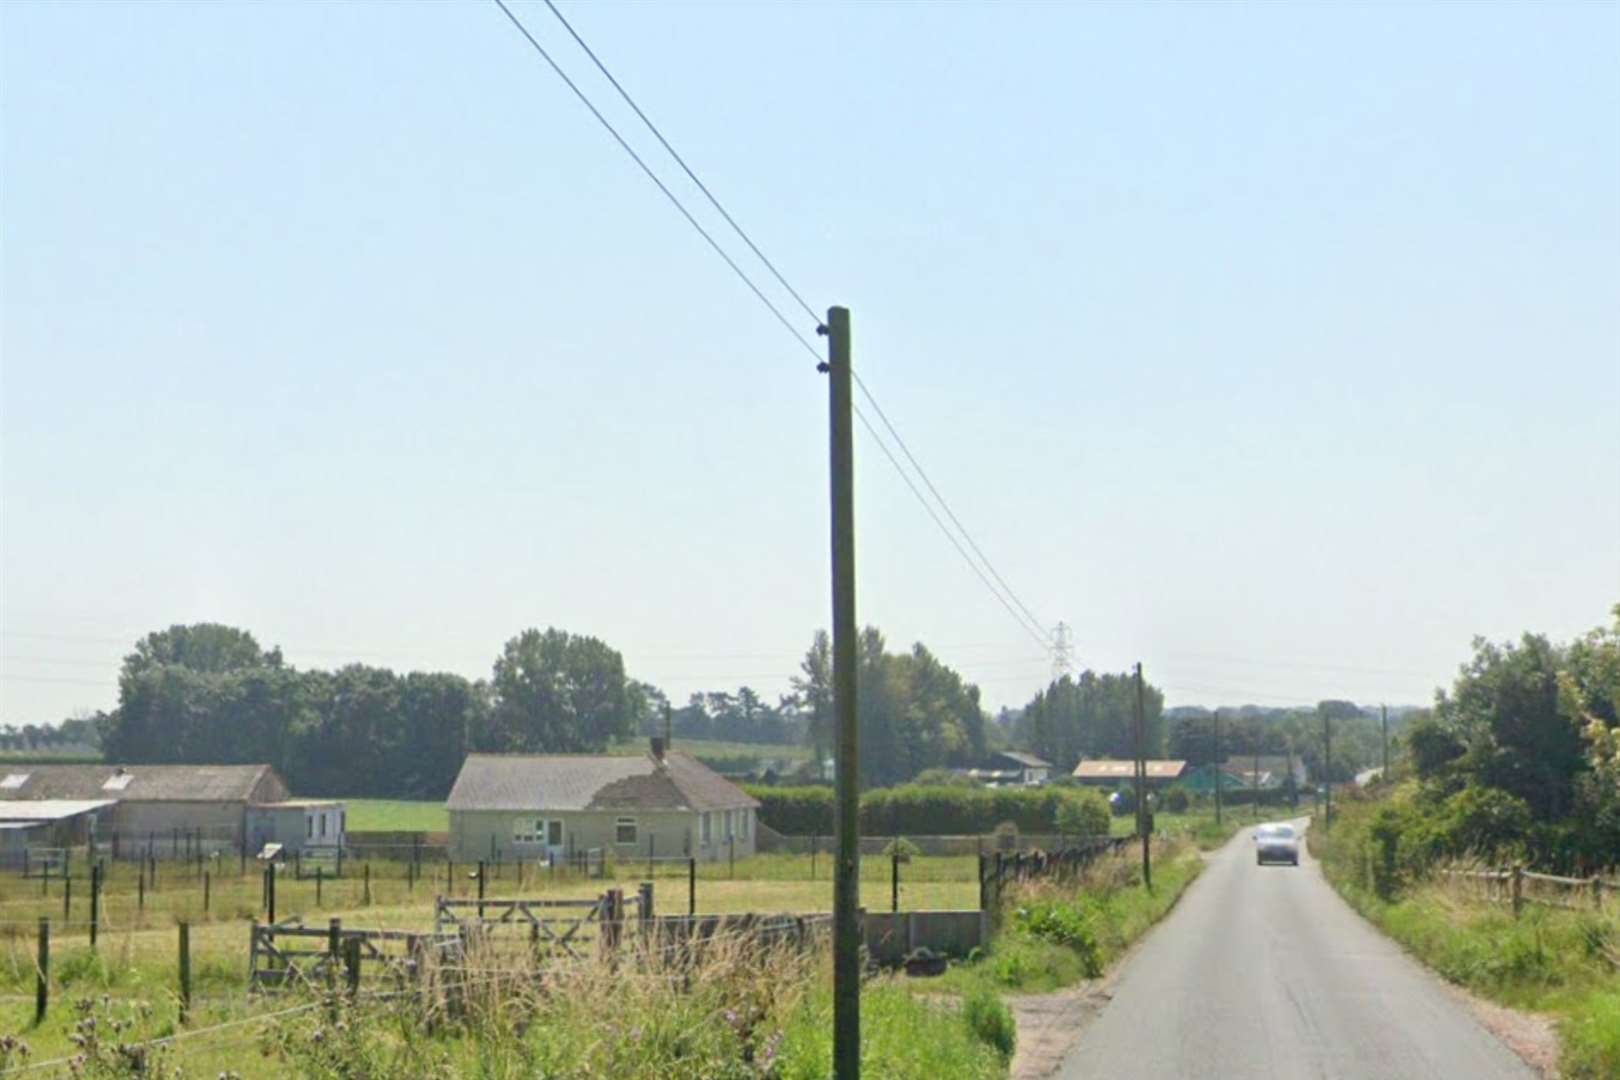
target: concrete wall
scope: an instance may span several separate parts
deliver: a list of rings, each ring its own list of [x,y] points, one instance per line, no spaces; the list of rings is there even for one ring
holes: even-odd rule
[[[450,811],[449,857],[464,862],[497,857],[504,861],[545,859],[549,849],[546,844],[515,841],[515,825],[541,820],[563,823],[562,854],[597,848],[621,858],[688,857],[711,861],[730,856],[724,812],[710,812],[708,845],[702,843],[702,816],[692,811],[587,811],[547,812],[538,810],[525,812],[501,811]],[[735,857],[743,858],[753,854],[756,831],[753,811],[733,811],[730,823],[735,840]],[[617,827],[620,817],[635,820],[635,843],[619,843]]]
[[[915,949],[922,947],[955,958],[965,957],[973,948],[987,945],[990,939],[989,913],[981,911],[926,911],[893,913],[867,911],[863,919],[863,940],[873,960],[881,964],[897,964]]]
[[[159,857],[169,857],[177,829],[181,834],[179,843],[181,855],[185,853],[185,833],[200,833],[205,850],[236,850],[241,842],[244,823],[245,805],[235,802],[143,802],[120,802],[108,809],[98,826],[98,842],[111,843],[116,833],[120,857],[132,858],[145,851],[150,838]]]

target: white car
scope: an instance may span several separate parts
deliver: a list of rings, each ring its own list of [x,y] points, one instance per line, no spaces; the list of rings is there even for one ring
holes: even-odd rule
[[[1267,823],[1258,827],[1254,834],[1256,849],[1257,864],[1263,865],[1268,862],[1288,863],[1294,866],[1299,866],[1299,835],[1293,826],[1285,823]]]

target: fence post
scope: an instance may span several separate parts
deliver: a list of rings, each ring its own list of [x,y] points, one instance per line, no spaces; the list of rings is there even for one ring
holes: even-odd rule
[[[336,847],[335,874],[336,877],[341,878],[343,867],[343,856],[344,850],[341,844]]]
[[[96,947],[97,943],[99,924],[101,877],[101,864],[97,862],[91,865],[91,879],[89,939],[92,950]]]
[[[138,873],[138,912],[144,912],[146,887],[146,878],[143,865],[142,869]]]
[[[344,960],[348,993],[351,998],[357,995],[360,986],[361,966],[361,939],[358,935],[348,939],[345,945],[345,953]]]
[[[316,907],[319,909],[322,905],[324,870],[323,866],[317,865],[316,870]]]
[[[899,909],[900,875],[900,855],[898,841],[898,836],[893,842],[893,848],[891,854],[891,888],[892,912],[898,913]]]
[[[651,881],[641,883],[638,889],[639,905],[639,914],[644,925],[649,925],[654,913],[654,887]]]
[[[211,904],[211,871],[205,870],[203,873],[203,910],[205,915],[209,913]]]
[[[987,858],[981,851],[978,857],[979,906],[981,911],[987,910],[989,906],[987,894]]]
[[[276,924],[276,884],[277,878],[274,861],[270,861],[266,867],[267,906],[268,922],[272,925]]]
[[[688,884],[689,900],[688,911],[689,917],[695,915],[696,871],[696,856],[688,856]]]
[[[728,874],[731,879],[735,880],[735,837],[732,835],[728,837]]]
[[[1594,909],[1601,912],[1602,908],[1602,900],[1603,880],[1599,874],[1593,874],[1591,881],[1591,890]]]
[[[65,924],[71,921],[71,899],[72,895],[71,884],[71,877],[64,876],[63,881],[63,915]]]
[[[1523,867],[1516,863],[1511,869],[1511,894],[1513,915],[1516,920],[1521,914],[1523,900]]]
[[[327,949],[327,983],[329,991],[335,989],[338,963],[343,962],[343,941],[341,931],[341,919],[336,917],[329,918]]]
[[[181,921],[178,925],[178,949],[180,996],[180,1020],[182,1024],[188,1022],[191,999],[191,972],[189,942],[189,922]]]
[[[483,902],[485,897],[485,861],[479,860],[477,868],[477,894],[479,903],[477,909],[480,920],[484,918],[485,910]]]
[[[48,1003],[49,963],[49,949],[50,927],[48,918],[41,916],[38,925],[38,941],[35,1024],[41,1023],[46,1016]]]
[[[370,906],[372,902],[371,881],[371,875],[369,862],[363,863],[363,906]]]

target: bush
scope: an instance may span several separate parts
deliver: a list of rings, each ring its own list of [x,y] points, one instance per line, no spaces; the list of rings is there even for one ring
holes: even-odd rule
[[[1010,1062],[1016,1046],[1016,1025],[1010,1010],[995,994],[985,987],[979,987],[970,992],[963,1002],[962,1013],[964,1019],[976,1037],[996,1050],[1004,1062]]]
[[[882,848],[882,855],[886,857],[892,857],[898,854],[901,861],[908,861],[923,854],[920,848],[915,844],[903,838],[896,838]]]
[[[1079,958],[1088,977],[1095,977],[1101,974],[1103,964],[1097,938],[1089,912],[1076,903],[1056,900],[1043,900],[1029,903],[1016,909],[1013,922],[1016,929],[1034,938],[1071,949]]]
[[[832,788],[815,786],[795,787],[750,786],[745,787],[746,792],[760,802],[759,820],[770,828],[787,835],[827,835],[832,833],[834,800]]]
[[[1108,834],[1110,827],[1110,814],[1107,804],[1101,795],[1094,791],[1066,791],[1058,807],[1056,818],[1057,831],[1066,835],[1095,836]]]
[[[1173,813],[1185,813],[1189,808],[1191,799],[1185,788],[1178,786],[1170,788],[1165,794],[1164,805],[1166,810]]]

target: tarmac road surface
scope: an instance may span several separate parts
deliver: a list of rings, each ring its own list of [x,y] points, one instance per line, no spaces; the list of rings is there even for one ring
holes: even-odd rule
[[[1480,1023],[1459,996],[1351,910],[1332,890],[1302,845],[1301,867],[1255,865],[1251,828],[1246,828],[1213,859],[1170,914],[1125,961],[1109,1003],[1084,1028],[1057,1075],[1065,1080],[1116,1078],[1420,1080],[1532,1080],[1537,1075]]]

